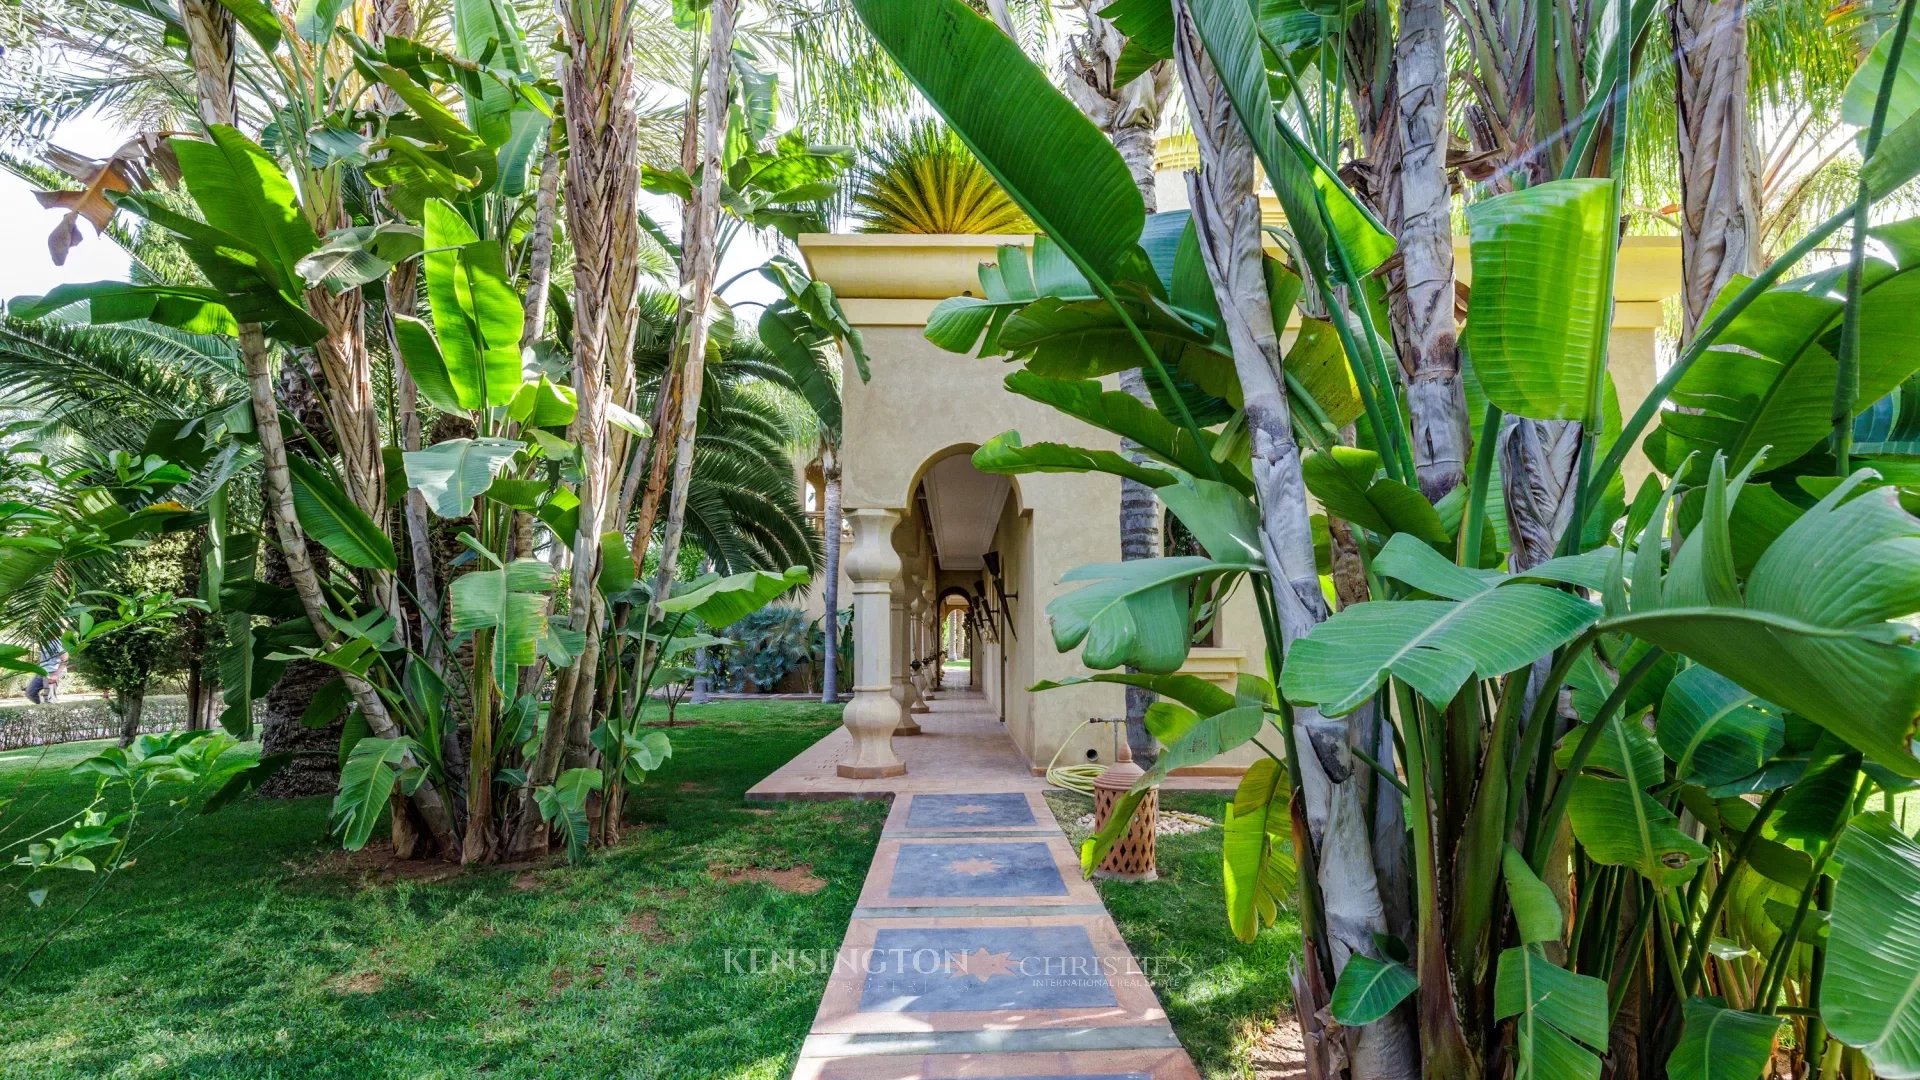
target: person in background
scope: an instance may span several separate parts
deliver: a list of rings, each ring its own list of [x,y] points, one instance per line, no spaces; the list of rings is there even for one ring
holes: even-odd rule
[[[35,675],[29,682],[25,692],[28,700],[34,704],[50,704],[57,700],[59,684],[63,676],[67,657],[64,649],[57,639],[43,647],[38,658],[39,666],[45,670],[46,675]]]

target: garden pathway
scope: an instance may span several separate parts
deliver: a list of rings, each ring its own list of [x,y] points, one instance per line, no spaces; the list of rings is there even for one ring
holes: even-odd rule
[[[975,790],[905,791],[896,796],[829,984],[796,1070],[795,1080],[1198,1080],[1147,980],[1091,884],[1082,878],[1077,857],[1036,786],[1004,784]],[[942,693],[921,724],[971,720],[987,708],[978,694]]]

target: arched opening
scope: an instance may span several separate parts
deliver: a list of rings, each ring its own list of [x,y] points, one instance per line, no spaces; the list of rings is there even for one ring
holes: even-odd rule
[[[1021,722],[1025,720],[1024,695],[1012,691],[1030,684],[1029,662],[1016,649],[1022,631],[1019,599],[1029,562],[1027,528],[1014,479],[982,472],[972,466],[972,445],[956,445],[928,457],[914,473],[907,492],[906,512],[895,536],[908,586],[909,659],[932,665],[937,689],[981,694],[994,714],[1007,721],[1010,709]]]
[[[940,647],[936,685],[943,690],[971,690],[977,686],[974,676],[974,660],[980,649],[981,639],[990,631],[980,623],[981,613],[966,591],[957,586],[947,586],[942,590],[937,607],[937,633]]]

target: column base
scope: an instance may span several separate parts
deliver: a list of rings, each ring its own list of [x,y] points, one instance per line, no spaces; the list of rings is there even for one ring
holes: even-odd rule
[[[923,729],[908,716],[896,727],[892,734],[896,737],[911,736],[918,736],[923,734]]]
[[[840,764],[835,767],[838,777],[852,779],[873,779],[886,778],[904,775],[907,771],[904,764],[895,763],[891,765],[867,766]]]
[[[919,714],[929,713],[932,709],[922,701],[918,701],[909,707],[910,713]]]

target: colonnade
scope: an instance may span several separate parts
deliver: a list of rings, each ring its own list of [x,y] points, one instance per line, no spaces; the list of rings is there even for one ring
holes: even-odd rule
[[[936,690],[932,664],[915,673],[912,662],[934,656],[940,650],[932,552],[922,529],[897,509],[853,509],[845,513],[854,537],[843,564],[852,587],[854,616],[854,687],[842,721],[852,737],[852,750],[836,768],[841,777],[872,778],[902,775],[906,770],[891,747],[891,737],[921,734],[916,716],[930,711],[925,698]]]

